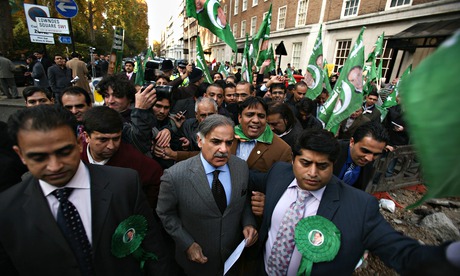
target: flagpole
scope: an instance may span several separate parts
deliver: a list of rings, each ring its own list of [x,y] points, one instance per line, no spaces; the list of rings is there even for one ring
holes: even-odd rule
[[[191,64],[191,50],[190,35],[190,20],[188,16],[188,29],[187,27],[188,31],[188,63]]]

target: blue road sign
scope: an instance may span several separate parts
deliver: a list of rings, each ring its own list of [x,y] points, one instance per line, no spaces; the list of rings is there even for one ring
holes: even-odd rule
[[[55,3],[55,7],[58,13],[67,18],[72,18],[77,15],[78,11],[78,7],[75,1],[73,0],[56,0]]]
[[[72,40],[70,36],[59,36],[58,39],[60,43],[65,44],[72,44]]]

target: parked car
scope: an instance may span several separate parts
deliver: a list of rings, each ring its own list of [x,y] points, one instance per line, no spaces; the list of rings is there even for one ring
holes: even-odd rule
[[[27,85],[26,84],[28,83],[26,75],[25,77],[24,74],[27,70],[27,63],[24,61],[12,61],[14,65],[15,69],[14,70],[14,76],[15,82],[18,87]]]

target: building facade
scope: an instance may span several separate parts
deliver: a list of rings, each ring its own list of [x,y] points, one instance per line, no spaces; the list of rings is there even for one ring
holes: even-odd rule
[[[271,3],[272,13],[270,43],[276,48],[283,41],[288,56],[281,56],[281,69],[285,69],[288,63],[305,72],[306,66],[321,25],[322,25],[323,49],[324,57],[329,64],[334,64],[334,72],[343,65],[362,27],[366,27],[363,38],[366,56],[371,52],[377,37],[385,32],[383,63],[383,75],[388,81],[400,75],[410,63],[415,67],[443,41],[460,27],[460,1],[455,0],[293,0],[224,0],[220,1],[239,48],[236,57],[237,62],[241,61],[246,32],[251,36],[257,32]],[[200,36],[206,60],[230,61],[232,54],[231,48],[204,28],[197,25],[195,20],[186,18],[184,4],[180,12],[184,19],[183,38],[185,53],[190,52],[191,61],[196,58],[196,35]],[[187,41],[190,36],[190,47]]]

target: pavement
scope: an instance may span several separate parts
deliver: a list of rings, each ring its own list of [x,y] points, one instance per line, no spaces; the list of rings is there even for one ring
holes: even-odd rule
[[[5,122],[7,121],[9,116],[18,110],[25,107],[25,102],[23,98],[22,97],[22,91],[23,91],[25,87],[18,87],[18,92],[21,97],[22,98],[16,99],[8,99],[6,96],[0,95],[0,121],[4,121]]]

